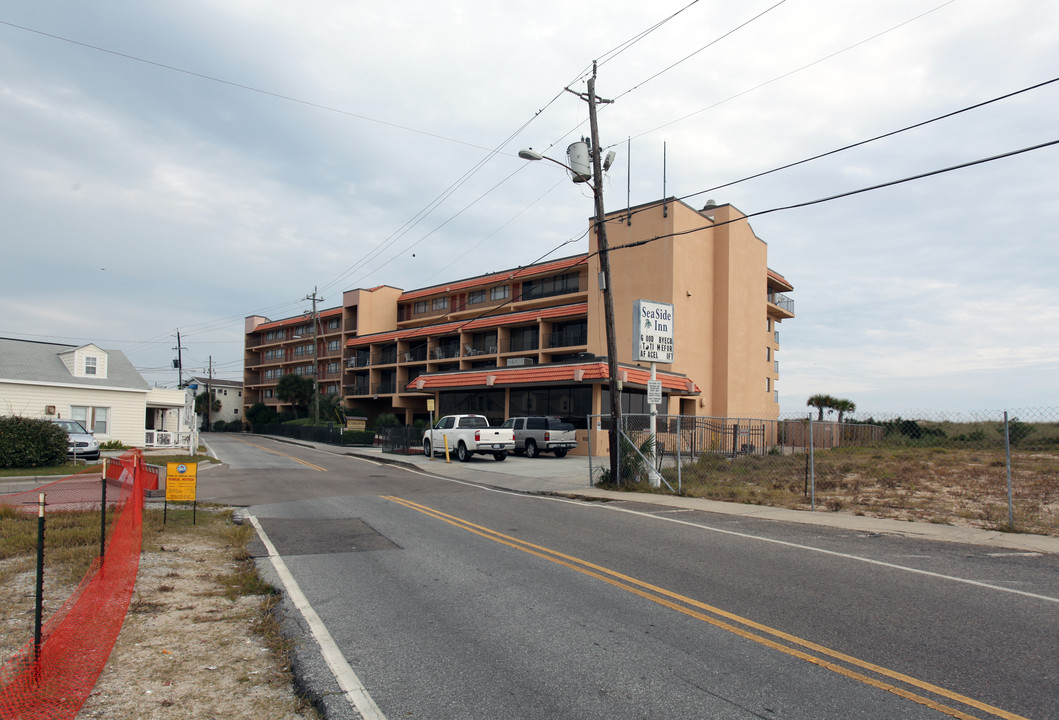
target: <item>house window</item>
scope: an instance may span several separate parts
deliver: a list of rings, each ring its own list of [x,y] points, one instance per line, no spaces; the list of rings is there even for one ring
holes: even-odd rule
[[[433,298],[431,306],[433,310],[446,310],[449,306],[449,301],[448,297],[443,297],[439,298]]]
[[[505,299],[509,297],[509,286],[505,285],[496,287],[490,289],[489,294],[490,300],[496,301]]]
[[[269,398],[270,399],[274,397],[274,390],[272,389],[265,389],[263,394],[265,398]]]
[[[103,407],[81,406],[71,406],[71,418],[78,421],[87,429],[94,434],[107,435],[109,427],[109,408]]]
[[[238,415],[239,413],[239,408],[234,408],[233,411],[233,415]]]
[[[485,302],[486,298],[486,292],[482,290],[468,292],[468,304],[480,304]]]
[[[97,375],[97,358],[93,357],[85,357],[85,366],[84,370],[86,375]]]
[[[428,305],[427,301],[418,301],[414,303],[413,313],[420,314],[428,312]]]

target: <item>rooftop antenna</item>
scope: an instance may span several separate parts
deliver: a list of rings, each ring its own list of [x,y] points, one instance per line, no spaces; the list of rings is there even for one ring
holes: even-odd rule
[[[667,160],[666,149],[666,144],[664,141],[663,146],[663,218],[668,217],[668,212],[666,190],[666,177],[667,169],[666,164]]]
[[[627,226],[631,226],[631,173],[631,136],[628,136],[627,141]]]

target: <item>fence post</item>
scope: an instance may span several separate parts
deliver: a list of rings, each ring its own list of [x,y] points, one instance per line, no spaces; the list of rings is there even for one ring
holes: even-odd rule
[[[101,565],[104,560],[105,552],[106,520],[107,488],[108,459],[103,459],[103,466],[101,480],[101,503],[100,526],[100,552],[99,554]]]
[[[1006,457],[1006,473],[1009,525],[1010,530],[1014,531],[1013,506],[1012,479],[1011,466],[1010,438],[1009,427],[1008,412],[1004,410],[1004,437]]]
[[[44,564],[45,511],[46,501],[46,493],[39,493],[37,556],[35,599],[34,634],[34,663],[39,662],[42,637],[43,596]]]
[[[677,416],[676,449],[677,454],[676,456],[678,480],[678,494],[682,494],[682,460],[681,456],[682,434],[681,422],[682,416],[678,414]]]
[[[809,453],[810,475],[811,510],[815,510],[815,468],[814,447],[815,445],[813,437],[813,421],[810,413],[809,418]]]
[[[593,487],[594,472],[593,463],[593,445],[592,440],[593,434],[592,415],[588,414],[586,417],[586,426],[588,430],[587,436],[588,440],[589,470],[589,487]]]

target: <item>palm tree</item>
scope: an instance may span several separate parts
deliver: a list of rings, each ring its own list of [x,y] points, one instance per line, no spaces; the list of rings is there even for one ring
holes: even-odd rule
[[[309,378],[291,373],[282,376],[277,383],[275,390],[276,397],[285,402],[291,403],[296,417],[299,409],[307,410],[314,393],[314,382]]]
[[[844,415],[847,413],[852,413],[856,411],[856,404],[848,399],[835,399],[831,407],[838,412],[838,422],[842,423]]]
[[[816,408],[819,412],[818,421],[822,422],[825,409],[828,410],[833,409],[836,399],[829,395],[823,394],[816,394],[808,398],[807,402],[807,406]]]

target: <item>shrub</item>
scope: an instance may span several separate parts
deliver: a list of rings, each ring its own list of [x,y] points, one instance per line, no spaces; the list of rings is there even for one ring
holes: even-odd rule
[[[277,414],[274,409],[261,402],[257,402],[246,411],[246,419],[253,425],[259,425],[268,424],[276,421]]]
[[[63,464],[67,455],[68,437],[65,431],[56,424],[49,421],[15,416],[0,417],[0,468],[27,468]]]
[[[377,429],[396,427],[400,427],[402,424],[398,419],[394,413],[381,413],[376,419],[374,425]]]
[[[225,421],[219,420],[215,422],[214,421],[212,429],[215,432],[223,432],[229,430],[229,424]]]
[[[374,445],[375,432],[368,430],[364,431],[347,431],[342,434],[342,445]]]

